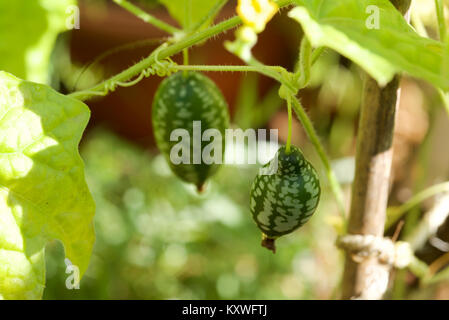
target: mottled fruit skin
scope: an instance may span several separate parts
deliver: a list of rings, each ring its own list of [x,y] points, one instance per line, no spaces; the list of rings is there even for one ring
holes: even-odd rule
[[[222,148],[221,160],[224,156],[225,144],[225,129],[229,127],[229,113],[227,104],[221,92],[212,80],[200,73],[194,72],[178,72],[164,79],[157,90],[153,103],[152,114],[153,129],[157,145],[159,149],[165,157],[174,173],[185,182],[194,183],[200,191],[207,178],[217,172],[220,164],[215,163],[207,164],[202,161],[201,152],[212,141],[200,141],[205,130],[214,128],[218,130],[222,137]],[[170,159],[170,151],[180,140],[170,142],[170,136],[173,130],[182,128],[188,131],[190,139],[190,163],[174,164]],[[194,148],[193,138],[194,140],[193,121],[201,121],[201,133],[199,145],[202,149]],[[201,159],[201,163],[194,164],[194,151]]]
[[[290,233],[305,224],[314,212],[319,202],[321,192],[318,175],[313,167],[304,157],[302,153],[298,148],[291,146],[289,154],[286,154],[286,150],[284,146],[278,150],[275,156],[270,162],[263,166],[253,183],[250,196],[250,208],[254,220],[263,233],[265,238],[274,239],[280,236]],[[271,167],[272,174],[264,174],[262,173]],[[262,245],[266,246],[263,241]]]

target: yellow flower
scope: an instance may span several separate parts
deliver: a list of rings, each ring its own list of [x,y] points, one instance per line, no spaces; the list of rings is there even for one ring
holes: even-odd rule
[[[254,29],[255,32],[259,33],[264,30],[265,26],[268,22],[276,13],[278,9],[278,5],[271,0],[238,0],[237,11],[238,14],[246,25]]]
[[[257,42],[257,35],[251,27],[247,26],[243,26],[235,32],[236,36],[236,40],[232,42],[226,41],[224,44],[227,50],[236,55],[246,62],[248,62],[252,57],[251,51],[254,46]]]

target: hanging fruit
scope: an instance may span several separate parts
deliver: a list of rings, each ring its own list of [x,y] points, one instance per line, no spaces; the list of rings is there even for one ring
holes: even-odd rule
[[[302,153],[298,148],[291,146],[289,152],[286,151],[286,147],[281,147],[272,160],[262,167],[258,175],[256,176],[251,189],[250,200],[250,209],[254,220],[263,234],[262,245],[275,253],[275,240],[281,236],[292,232],[306,223],[315,211],[319,202],[321,190],[318,176],[314,168],[304,157]]]
[[[212,80],[200,73],[194,72],[178,72],[165,79],[160,85],[157,91],[153,102],[152,117],[153,128],[157,146],[168,162],[173,172],[184,181],[195,184],[200,192],[207,179],[216,173],[224,159],[225,139],[225,130],[229,125],[229,116],[227,104],[221,92]],[[205,155],[205,149],[210,152]]]

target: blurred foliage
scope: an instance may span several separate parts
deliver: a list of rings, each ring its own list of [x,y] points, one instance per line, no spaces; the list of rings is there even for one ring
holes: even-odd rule
[[[25,0],[18,0],[14,1],[0,0],[0,69],[11,73],[18,77],[28,80],[42,83],[46,83],[48,79],[49,58],[58,33],[67,31],[67,22],[70,22],[70,11],[66,11],[77,2],[74,0],[37,0],[33,1]]]
[[[88,136],[81,153],[86,164],[87,180],[97,205],[95,220],[97,238],[91,263],[79,290],[67,290],[65,286],[66,276],[62,246],[56,241],[47,246],[47,286],[43,299],[202,299],[283,299],[330,298],[339,275],[339,255],[333,248],[334,235],[331,228],[323,221],[326,204],[322,203],[312,221],[300,230],[278,241],[278,251],[275,255],[260,246],[261,235],[251,218],[248,208],[248,191],[258,167],[225,166],[211,182],[205,194],[197,195],[193,187],[181,182],[172,175],[164,159],[126,143],[104,130],[97,129]]]
[[[283,102],[278,93],[279,87],[277,84],[271,87],[269,91],[259,100],[259,82],[260,76],[256,74],[247,74],[241,81],[235,105],[236,112],[234,116],[234,123],[243,129],[263,127],[283,104]]]
[[[331,50],[327,49],[322,55],[320,59],[313,65],[311,75],[310,87],[318,90],[318,99],[316,108],[314,108],[312,116],[318,120],[317,127],[327,136],[329,136],[328,145],[329,152],[332,158],[345,156],[353,153],[354,147],[355,126],[357,122],[358,112],[360,108],[362,93],[362,80],[360,75],[360,71],[355,65],[350,63],[335,52]]]

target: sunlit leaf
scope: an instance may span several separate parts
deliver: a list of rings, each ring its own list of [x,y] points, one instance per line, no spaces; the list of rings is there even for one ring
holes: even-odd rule
[[[42,296],[45,280],[44,249],[46,242],[52,239],[59,239],[64,244],[66,255],[73,265],[78,267],[81,275],[86,270],[90,257],[94,240],[94,232],[92,220],[95,206],[84,179],[84,166],[78,151],[78,145],[89,118],[89,109],[81,102],[62,95],[47,86],[21,80],[5,72],[0,72],[0,298],[9,299],[36,299]]]
[[[431,39],[421,37],[410,27],[402,16],[388,0],[341,0],[337,1],[319,0],[295,0],[299,6],[295,8],[288,14],[300,23],[308,37],[314,46],[327,46],[354,61],[366,71],[382,85],[386,84],[396,73],[404,71],[413,76],[424,79],[445,90],[449,90],[449,50],[447,45]],[[373,20],[368,20],[375,10],[378,10],[378,28],[374,28]]]

